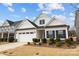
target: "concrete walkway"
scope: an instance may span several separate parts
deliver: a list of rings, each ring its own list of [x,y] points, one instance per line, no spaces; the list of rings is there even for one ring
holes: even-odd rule
[[[28,44],[26,43],[10,43],[6,44],[0,45],[0,52],[3,51],[10,49],[13,49],[17,47],[21,46],[25,44]],[[0,54],[0,56],[5,56],[7,55]]]

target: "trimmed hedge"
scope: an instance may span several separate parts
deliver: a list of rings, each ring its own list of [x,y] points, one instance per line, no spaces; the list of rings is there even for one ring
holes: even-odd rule
[[[33,39],[32,38],[33,42],[37,42],[35,43],[40,42],[40,39],[34,38]]]

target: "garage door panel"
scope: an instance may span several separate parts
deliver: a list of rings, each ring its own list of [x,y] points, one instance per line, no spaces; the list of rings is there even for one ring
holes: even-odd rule
[[[20,37],[19,38],[18,41],[21,42],[32,42],[32,38],[35,38],[36,37],[35,34],[22,34],[18,36]]]

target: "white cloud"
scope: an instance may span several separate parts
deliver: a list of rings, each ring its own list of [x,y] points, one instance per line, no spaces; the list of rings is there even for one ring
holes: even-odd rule
[[[42,3],[40,4],[38,4],[38,6],[40,9],[44,9],[44,4]]]
[[[47,9],[51,11],[52,10],[58,9],[64,11],[64,6],[63,8],[62,4],[55,3],[53,4],[49,4],[47,8]]]
[[[54,16],[59,19],[64,20],[66,19],[66,16],[62,15],[52,15],[53,18]]]
[[[12,7],[14,5],[11,3],[1,3],[5,6],[8,7]]]
[[[3,22],[3,20],[0,20],[0,26],[2,26]]]
[[[12,8],[13,4],[11,3],[2,3],[6,8],[7,6],[7,8],[10,12],[14,12],[14,9]]]
[[[69,16],[74,17],[76,15],[74,13],[70,13]]]
[[[36,10],[38,11],[42,11],[42,12],[47,14],[48,13],[49,13],[53,10],[59,10],[64,11],[64,8],[62,4],[54,3],[47,4],[41,3],[43,4],[38,4],[39,9]]]
[[[37,17],[33,17],[32,20],[35,20],[36,18]]]
[[[50,11],[42,11],[42,13],[49,14],[52,12]]]
[[[14,9],[10,7],[8,7],[8,9],[10,12],[14,12]]]
[[[22,12],[26,12],[26,9],[24,8],[22,8]]]
[[[29,17],[27,16],[24,18],[29,19]]]

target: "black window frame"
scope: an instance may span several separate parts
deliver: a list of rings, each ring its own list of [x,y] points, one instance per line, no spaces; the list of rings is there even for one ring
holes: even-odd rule
[[[51,30],[47,31],[47,38],[55,38],[55,31],[54,30]],[[51,33],[52,34],[49,33],[50,31]]]
[[[45,24],[45,20],[43,19],[39,21],[39,23],[40,25]]]
[[[35,32],[30,32],[30,34],[33,34]]]
[[[56,30],[56,38],[66,38],[66,30]],[[62,31],[64,33],[59,33],[59,31]]]
[[[26,32],[26,34],[29,34],[29,32]]]

